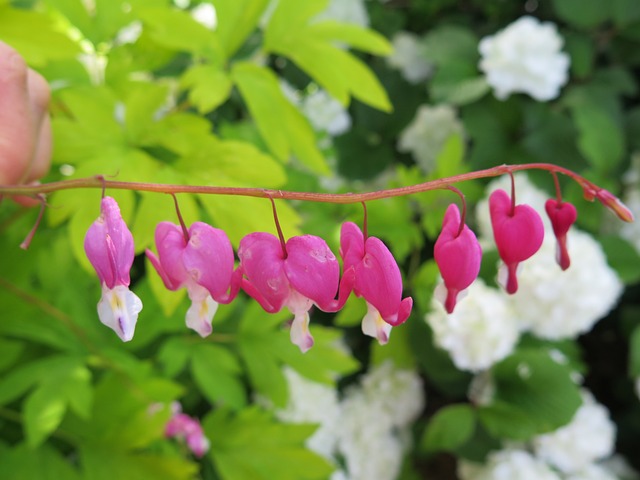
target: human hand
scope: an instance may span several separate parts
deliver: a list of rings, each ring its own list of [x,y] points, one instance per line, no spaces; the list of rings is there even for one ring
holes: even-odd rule
[[[50,91],[46,80],[38,73],[28,68],[23,58],[11,47],[0,41],[0,184],[14,184],[31,183],[46,174],[50,166],[51,150],[52,146],[50,120],[48,110]],[[27,201],[18,199],[19,203],[34,204]]]

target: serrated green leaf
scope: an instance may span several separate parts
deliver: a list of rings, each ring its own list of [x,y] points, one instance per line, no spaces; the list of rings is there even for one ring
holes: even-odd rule
[[[198,471],[198,465],[179,456],[175,456],[146,453],[126,452],[112,445],[107,447],[83,446],[80,450],[80,460],[85,480],[111,480],[117,478],[123,479],[128,478],[139,480],[192,480]]]
[[[170,337],[161,346],[156,357],[162,366],[165,375],[171,378],[177,376],[186,367],[192,352],[192,343],[183,338],[179,337]]]
[[[169,93],[169,89],[167,85],[157,83],[145,82],[129,82],[127,85],[127,93],[123,105],[123,112],[126,137],[129,144],[145,145],[149,134],[149,130],[153,130],[157,123],[155,116],[161,108],[167,101]]]
[[[323,40],[340,42],[362,51],[377,55],[388,55],[392,53],[393,47],[385,37],[374,31],[354,24],[347,24],[329,20],[323,21],[311,24],[308,29],[310,35]]]
[[[217,65],[222,65],[225,59],[225,53],[215,33],[191,17],[189,13],[175,8],[161,7],[148,7],[137,10],[143,22],[150,30],[150,35],[153,40],[163,46],[180,51],[184,51],[205,56],[209,60]]]
[[[46,383],[35,389],[33,393],[26,399],[23,409],[24,426],[27,442],[30,447],[36,447],[46,439],[60,424],[66,411],[67,401],[63,393],[57,389],[57,385],[50,383]]]
[[[213,0],[215,6],[218,22],[216,30],[223,48],[226,53],[226,57],[229,58],[238,50],[249,35],[253,32],[265,9],[269,3],[269,0]]]
[[[322,174],[329,174],[329,169],[325,160],[317,147],[315,134],[309,122],[285,97],[281,89],[275,74],[268,69],[246,62],[237,62],[232,69],[232,78],[237,85],[251,113],[262,136],[274,155],[284,161],[288,161],[291,154],[296,155],[299,161],[315,172]]]
[[[22,55],[29,64],[36,66],[42,66],[52,60],[56,60],[73,58],[80,53],[80,47],[62,32],[57,30],[54,22],[51,17],[41,13],[19,9],[14,9],[6,5],[0,5],[0,39],[12,46]]]
[[[458,404],[445,407],[437,411],[428,424],[421,441],[421,448],[427,452],[448,451],[454,451],[470,439],[474,433],[476,420],[473,408],[467,404]]]
[[[203,394],[212,405],[227,405],[235,409],[240,409],[247,404],[245,389],[239,377],[241,370],[237,358],[224,348],[210,344],[199,344],[193,351],[191,357],[191,371],[196,383],[200,388]]]
[[[242,237],[252,232],[263,231],[275,233],[272,210],[269,200],[244,197],[227,198],[215,195],[200,195],[200,200],[206,210],[211,216],[215,227],[223,229],[227,234],[232,244],[237,247]],[[279,220],[284,233],[289,237],[301,234],[300,227],[301,220],[298,214],[289,204],[278,202],[277,206]]]
[[[34,449],[25,444],[21,444],[12,448],[4,448],[0,450],[0,463],[3,469],[2,476],[3,480],[24,480],[28,479],[49,480],[80,480],[79,472],[72,466],[72,462],[68,459],[63,457],[61,453],[46,444]]]
[[[232,86],[232,82],[227,73],[217,67],[210,65],[195,65],[188,69],[181,78],[180,83],[183,88],[189,89],[189,99],[191,103],[195,105],[201,114],[206,113],[213,110],[226,101],[231,92]]]
[[[329,0],[309,0],[302,2],[295,0],[283,0],[278,2],[277,6],[270,18],[265,30],[265,46],[269,49],[269,44],[273,42],[277,43],[283,41],[283,39],[292,38],[304,28],[312,17],[318,14],[326,8]]]
[[[281,424],[274,422],[269,414],[254,408],[243,410],[233,417],[227,411],[220,409],[207,416],[203,422],[204,429],[211,442],[210,455],[220,473],[225,479],[234,480],[248,479],[259,480],[298,480],[302,478],[311,480],[328,478],[334,468],[326,460],[304,447],[304,442],[315,430],[315,426]]]

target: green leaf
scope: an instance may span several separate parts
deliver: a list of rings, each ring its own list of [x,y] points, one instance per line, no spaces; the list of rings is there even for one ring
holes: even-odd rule
[[[188,69],[181,78],[181,87],[189,89],[189,101],[195,105],[201,114],[214,110],[220,105],[225,102],[231,93],[232,83],[227,73],[222,70],[211,65],[196,65]]]
[[[318,12],[326,5],[325,1],[304,2],[304,7],[299,2],[284,0],[279,3],[265,31],[265,49],[288,57],[334,97],[344,105],[348,105],[350,95],[375,108],[388,112],[392,111],[392,106],[383,87],[369,68],[353,55],[332,44],[333,40],[351,41],[361,47],[371,42],[372,48],[384,50],[388,54],[389,44],[378,35],[357,27],[342,27],[338,22],[321,22],[309,24],[310,17]]]
[[[174,336],[167,339],[162,345],[156,357],[162,366],[166,376],[171,378],[180,374],[187,365],[192,352],[192,343],[184,338]]]
[[[314,172],[321,174],[329,174],[329,169],[316,144],[315,134],[307,119],[286,99],[281,89],[275,74],[268,69],[246,62],[237,62],[232,68],[232,78],[237,85],[253,117],[262,136],[274,155],[284,161],[288,160],[291,153],[295,154],[300,161]]]
[[[12,448],[4,448],[0,449],[0,464],[3,470],[2,475],[3,480],[24,480],[28,479],[49,480],[80,480],[80,476],[78,472],[72,465],[72,461],[68,458],[64,458],[62,454],[55,449],[47,445],[43,445],[37,448],[31,448],[25,444],[21,444]]]
[[[180,51],[184,51],[204,56],[217,65],[222,65],[226,58],[225,53],[216,34],[191,17],[189,13],[175,8],[161,7],[149,7],[138,10],[140,18],[150,30],[151,39],[163,46]]]
[[[640,270],[638,267],[640,264],[640,255],[633,245],[626,240],[618,236],[606,236],[598,238],[605,252],[609,264],[616,272],[624,283],[630,285],[636,283],[640,278]]]
[[[606,171],[616,166],[622,158],[625,150],[625,142],[620,122],[610,114],[604,106],[595,102],[585,101],[573,105],[571,109],[575,124],[579,131],[578,146],[581,152],[594,167]]]
[[[240,379],[241,369],[236,357],[225,348],[210,344],[199,344],[193,351],[191,357],[191,369],[195,382],[200,388],[203,394],[212,405],[227,405],[235,409],[239,409],[245,406],[247,402],[245,388]]]
[[[106,446],[83,446],[80,450],[80,461],[84,475],[83,480],[108,480],[129,478],[139,480],[192,480],[198,472],[198,465],[179,456],[173,455],[129,452],[117,449],[114,445]]]
[[[269,0],[213,0],[215,6],[218,22],[216,30],[227,58],[231,58],[234,53],[240,48],[250,34],[253,32],[265,9],[269,3]]]
[[[56,385],[49,382],[37,388],[27,399],[23,407],[24,423],[25,432],[28,445],[32,447],[36,447],[46,439],[60,424],[66,411],[67,401],[63,392],[59,391]]]
[[[524,441],[541,432],[535,419],[530,416],[523,410],[504,402],[493,402],[488,406],[483,406],[478,409],[478,418],[488,432],[496,438],[504,438]]]
[[[428,452],[445,451],[454,451],[468,441],[474,433],[476,420],[473,408],[467,404],[458,404],[445,407],[437,411],[428,424],[421,441],[421,448]]]
[[[0,372],[6,369],[15,363],[22,353],[25,347],[25,343],[20,341],[8,339],[0,338],[0,351],[2,354],[0,357]]]
[[[320,22],[311,24],[308,29],[309,34],[317,38],[327,41],[333,41],[343,43],[362,51],[377,55],[388,55],[392,53],[393,47],[385,37],[374,31],[354,24],[348,24],[327,20]]]
[[[42,66],[52,60],[75,58],[80,52],[80,47],[60,31],[58,31],[52,18],[44,14],[20,9],[14,9],[8,6],[0,4],[0,39],[12,46],[21,54],[30,65]]]
[[[557,15],[568,23],[579,28],[589,29],[595,27],[609,18],[611,6],[611,2],[603,2],[600,0],[553,0],[552,4]]]
[[[529,417],[531,425],[535,425],[535,433],[543,433],[557,429],[570,421],[582,402],[578,386],[571,379],[571,369],[554,361],[547,352],[536,349],[521,349],[506,359],[494,366],[492,370],[496,388],[493,407],[502,410],[515,409],[511,416],[520,418]],[[516,438],[522,440],[522,431],[515,431]]]
[[[240,411],[236,416],[223,409],[218,409],[204,419],[203,427],[211,443],[210,455],[222,477],[229,480],[272,480],[327,479],[335,468],[328,461],[305,448],[304,442],[315,430],[315,426],[281,424],[274,422],[270,415],[254,407]]]
[[[241,238],[251,232],[260,231],[275,232],[272,210],[269,200],[244,197],[236,197],[232,199],[215,195],[201,195],[199,198],[204,207],[213,219],[215,226],[225,231],[233,245],[238,246]],[[290,237],[301,234],[300,225],[301,219],[297,212],[287,203],[278,202],[277,205],[279,221],[285,235]]]

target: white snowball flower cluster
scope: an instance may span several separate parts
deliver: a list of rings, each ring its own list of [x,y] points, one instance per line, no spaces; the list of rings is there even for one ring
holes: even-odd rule
[[[527,261],[518,277],[519,287],[515,295],[509,296],[509,300],[522,327],[527,329],[540,338],[555,340],[573,338],[592,329],[595,323],[607,314],[615,305],[623,289],[623,285],[615,272],[608,265],[603,251],[599,243],[590,235],[574,228],[568,232],[568,243],[572,260],[571,266],[563,272],[555,261],[556,241],[551,232],[547,231],[542,246],[538,252]]]
[[[518,275],[519,289],[513,296],[502,292],[514,313],[513,321],[519,323],[521,329],[530,331],[541,338],[552,339],[573,338],[590,330],[596,322],[607,314],[615,305],[623,289],[622,283],[614,270],[609,267],[600,244],[590,235],[573,227],[568,233],[568,247],[572,260],[570,268],[563,272],[556,263],[556,241],[543,205],[550,196],[530,183],[524,173],[515,174],[516,192],[516,203],[530,205],[541,215],[545,229],[545,238],[539,251],[521,265]],[[480,241],[484,248],[494,245],[488,205],[488,200],[478,203],[476,214]],[[510,178],[506,175],[488,185],[487,193],[501,188],[510,193],[511,187]]]
[[[616,426],[610,419],[608,410],[602,405],[596,402],[589,392],[583,391],[583,405],[579,408],[571,422],[558,430],[533,438],[534,451],[538,457],[563,472],[568,473],[577,473],[586,466],[611,455],[614,448],[616,432]]]
[[[483,38],[478,46],[482,57],[479,66],[486,76],[487,81],[492,87],[497,98],[504,100],[512,93],[523,92],[540,101],[550,100],[558,96],[561,87],[567,82],[570,59],[566,53],[560,52],[564,42],[553,23],[542,23],[534,17],[524,16],[494,35]]]
[[[467,296],[459,302],[453,313],[448,314],[440,302],[434,299],[432,303],[432,311],[426,316],[426,320],[434,332],[434,340],[437,345],[447,351],[458,369],[475,372],[486,369],[509,355],[513,350],[519,338],[519,328],[512,311],[504,295],[496,289],[488,287],[479,278],[469,287]]]
[[[506,449],[496,452],[492,452],[484,465],[479,465],[463,461],[459,463],[458,469],[458,473],[460,480],[561,480],[561,477],[542,461],[536,458],[527,451],[519,449]]]
[[[331,136],[337,136],[349,130],[351,126],[351,117],[343,105],[323,90],[318,89],[303,98],[301,105],[302,112],[308,118],[315,130],[327,132]]]
[[[418,416],[425,405],[421,380],[414,372],[396,369],[392,363],[388,362],[373,369],[361,379],[361,383],[347,390],[344,399],[340,402],[334,389],[305,379],[290,369],[285,370],[290,390],[289,403],[285,409],[275,412],[280,420],[296,423],[320,423],[319,428],[307,443],[308,448],[336,463],[338,458],[343,460],[345,468],[334,473],[331,480],[394,480],[398,475],[407,446],[410,425]]]
[[[400,71],[404,79],[411,84],[417,84],[429,78],[433,72],[434,66],[431,62],[427,60],[425,53],[425,47],[418,36],[409,32],[401,31],[392,38],[393,51],[392,55],[388,57],[387,61],[390,66]]]
[[[463,125],[457,117],[456,111],[450,105],[441,105],[437,106],[421,105],[411,123],[401,132],[398,144],[398,149],[403,152],[411,153],[418,164],[425,173],[432,171],[435,166],[435,161],[446,141],[454,134],[464,135]]]
[[[308,380],[287,366],[284,370],[289,389],[289,400],[286,408],[276,411],[277,418],[287,423],[312,423],[319,424],[318,428],[307,441],[306,447],[326,458],[330,459],[335,451],[337,439],[335,433],[338,426],[341,412],[337,391],[330,386]]]
[[[599,465],[595,464],[590,464],[576,472],[568,475],[564,476],[564,480],[618,480],[617,476],[603,467]]]
[[[345,460],[349,480],[394,480],[400,471],[404,452],[407,446],[408,430],[411,424],[418,416],[424,405],[424,400],[421,380],[414,372],[396,369],[390,361],[377,367],[363,377],[359,386],[348,390],[342,404],[343,409],[339,434],[339,449]]]
[[[302,111],[305,116],[310,122],[315,130],[319,132],[325,132],[332,137],[340,135],[350,129],[351,125],[351,118],[346,108],[338,101],[332,97],[325,91],[316,87],[308,94],[298,90],[285,81],[281,81],[280,85],[283,93],[288,100]]]

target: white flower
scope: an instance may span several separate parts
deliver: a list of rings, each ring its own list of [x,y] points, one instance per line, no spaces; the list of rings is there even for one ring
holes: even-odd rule
[[[522,270],[518,274],[519,291],[509,297],[509,301],[522,327],[528,329],[534,334],[542,338],[556,340],[575,337],[590,330],[597,321],[609,313],[616,303],[623,289],[623,285],[615,272],[608,265],[603,251],[600,245],[591,235],[572,228],[567,235],[569,251],[572,259],[571,265],[566,271],[562,271],[555,260],[556,241],[551,232],[547,231],[542,246],[538,252],[523,264]]]
[[[596,464],[590,464],[585,466],[578,471],[574,473],[568,475],[564,477],[564,480],[618,480],[618,477],[601,466]]]
[[[502,451],[492,452],[489,456],[485,465],[478,465],[465,461],[461,461],[458,466],[458,474],[461,480],[560,480],[560,477],[555,473],[543,462],[537,459],[524,450],[512,449],[500,450]]]
[[[217,16],[215,8],[211,3],[201,3],[191,10],[191,16],[198,22],[207,28],[211,30],[215,30],[217,23]]]
[[[337,396],[337,391],[330,386],[308,380],[287,366],[284,370],[289,389],[289,400],[286,408],[276,411],[277,418],[287,423],[316,423],[320,426],[307,441],[306,445],[311,450],[328,459],[332,459],[336,446],[337,438],[335,433],[340,423],[340,414],[341,410]]]
[[[365,27],[369,25],[369,17],[365,6],[363,0],[330,0],[330,1],[326,9],[315,18],[315,20],[332,20],[344,23],[351,23]]]
[[[417,35],[405,31],[401,31],[394,36],[392,40],[393,48],[393,54],[387,58],[389,65],[400,71],[402,75],[409,83],[416,84],[425,80],[430,76],[435,66],[425,58],[424,46]]]
[[[428,105],[421,105],[411,123],[401,132],[398,147],[399,151],[411,153],[414,158],[424,172],[429,173],[435,166],[435,161],[446,141],[454,134],[463,135],[463,127],[457,116],[456,112],[451,106],[443,105],[433,107]]]
[[[325,131],[332,136],[337,136],[347,131],[351,126],[351,117],[343,105],[323,90],[317,89],[302,100],[301,108],[303,113],[309,120],[314,128],[319,131]]]
[[[608,410],[602,405],[596,402],[589,392],[583,390],[583,404],[577,411],[570,423],[553,432],[539,436],[533,439],[534,450],[537,456],[565,473],[579,472],[584,466],[611,455],[615,446],[616,426],[610,419]]]
[[[360,385],[350,388],[346,393],[343,403],[338,435],[339,439],[339,453],[343,456],[346,465],[345,469],[350,480],[395,480],[401,468],[403,456],[410,438],[408,428],[421,412],[424,404],[424,399],[421,380],[414,372],[396,369],[388,362],[372,370],[362,378]]]
[[[560,88],[567,82],[570,57],[561,51],[563,40],[553,23],[541,23],[535,18],[526,15],[493,36],[483,38],[478,46],[482,58],[478,67],[486,74],[487,81],[493,88],[496,97],[502,100],[506,99],[511,93],[522,92],[528,94],[538,101],[548,101],[558,96]]]
[[[462,370],[477,372],[488,368],[509,355],[513,350],[519,338],[519,327],[505,296],[499,291],[486,286],[482,280],[478,279],[469,287],[467,296],[459,301],[453,314],[447,314],[441,303],[434,299],[432,303],[432,312],[426,315],[426,320],[433,330],[435,343],[440,347],[448,351],[456,367]]]
[[[121,28],[116,35],[114,42],[117,45],[135,43],[140,36],[142,32],[143,28],[142,22],[136,20]]]

